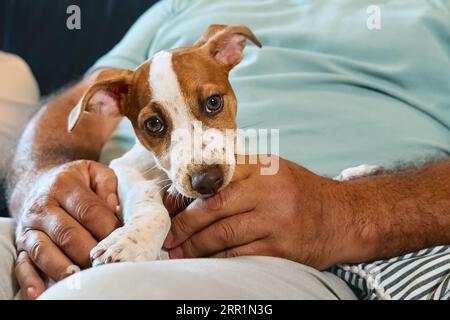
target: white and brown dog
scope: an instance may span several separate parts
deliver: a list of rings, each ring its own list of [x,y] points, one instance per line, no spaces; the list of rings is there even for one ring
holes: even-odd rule
[[[83,112],[92,112],[112,116],[126,116],[131,122],[138,140],[135,146],[122,157],[113,161],[110,165],[117,175],[121,213],[124,225],[98,244],[91,252],[92,266],[119,261],[145,261],[157,259],[170,226],[170,217],[163,203],[163,193],[170,184],[170,192],[176,192],[188,198],[208,197],[218,192],[230,182],[234,172],[234,151],[230,157],[223,143],[209,143],[218,137],[227,143],[235,137],[224,132],[236,129],[237,101],[228,79],[229,71],[242,60],[247,38],[261,48],[260,43],[250,29],[244,26],[211,25],[203,36],[194,46],[162,51],[133,71],[120,69],[109,69],[101,72],[95,81],[71,113],[69,119],[69,132],[74,129]],[[200,125],[200,130],[208,136],[199,146],[192,145],[192,137]],[[202,152],[199,158],[194,157],[191,150]],[[202,161],[190,161],[195,158]]]
[[[164,192],[170,185],[169,191],[190,198],[208,197],[220,191],[232,180],[235,164],[235,148],[224,148],[229,145],[234,146],[235,136],[228,131],[236,132],[237,101],[228,79],[229,71],[242,60],[247,38],[260,48],[260,43],[250,29],[244,26],[211,25],[203,36],[194,46],[162,51],[133,71],[121,69],[109,69],[102,72],[70,114],[68,129],[72,132],[84,111],[113,116],[126,116],[132,122],[138,143],[122,157],[113,161],[110,165],[117,175],[121,209],[119,214],[124,224],[96,246],[91,252],[92,266],[121,261],[146,261],[158,259],[171,224],[169,214],[163,203]],[[375,173],[380,167],[364,165],[345,170],[335,179],[346,180]],[[196,139],[195,134],[200,130],[202,138]],[[223,143],[214,143],[219,139]]]

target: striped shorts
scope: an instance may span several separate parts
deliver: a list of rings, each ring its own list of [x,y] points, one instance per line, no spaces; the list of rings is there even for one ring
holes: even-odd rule
[[[343,264],[334,266],[331,271],[346,282],[360,299],[375,300],[450,300],[450,246],[438,246],[386,260],[381,260],[353,265]]]

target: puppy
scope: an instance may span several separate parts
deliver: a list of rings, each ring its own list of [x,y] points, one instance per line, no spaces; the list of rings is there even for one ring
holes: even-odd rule
[[[247,26],[211,25],[199,41],[192,46],[162,51],[133,71],[120,69],[109,69],[101,72],[69,116],[68,130],[73,131],[84,112],[93,112],[108,116],[126,116],[132,123],[137,139],[136,145],[122,157],[113,161],[110,165],[118,177],[118,187],[121,206],[120,215],[124,224],[96,246],[91,252],[92,266],[123,261],[147,261],[157,259],[171,224],[170,217],[163,203],[163,195],[166,190],[190,198],[204,198],[216,194],[230,182],[234,172],[235,160],[233,148],[226,148],[234,143],[236,123],[237,101],[228,78],[229,73],[242,59],[247,40],[251,40],[256,46],[261,47],[261,43]]]

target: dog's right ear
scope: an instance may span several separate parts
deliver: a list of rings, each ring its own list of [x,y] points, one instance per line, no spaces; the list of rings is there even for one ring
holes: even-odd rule
[[[216,61],[230,70],[239,63],[243,58],[243,52],[246,45],[246,40],[252,41],[256,46],[261,48],[262,44],[248,27],[243,25],[233,26],[221,25],[215,24],[209,26],[207,30],[200,39],[193,45],[195,46],[205,48]]]
[[[122,116],[124,113],[126,102],[130,90],[134,72],[129,70],[121,69],[105,69],[99,74],[94,82],[89,88],[85,94],[71,112],[68,121],[68,131],[71,133],[76,126],[84,112],[93,112],[99,114],[110,116]]]

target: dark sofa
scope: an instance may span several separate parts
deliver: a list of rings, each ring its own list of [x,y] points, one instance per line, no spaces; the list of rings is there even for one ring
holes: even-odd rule
[[[30,66],[37,79],[42,95],[48,95],[65,85],[80,78],[87,69],[101,56],[113,47],[123,36],[136,19],[157,1],[153,0],[13,0],[0,0],[0,50],[13,53],[22,57]],[[69,16],[66,12],[69,5],[78,5],[81,10],[81,30],[69,30],[66,26],[66,21]],[[6,215],[4,193],[0,187],[0,215]],[[5,179],[0,167],[0,183]]]
[[[88,67],[117,43],[137,18],[157,1],[151,0],[20,0],[0,0],[0,50],[18,54],[28,62],[38,81],[42,94],[47,95],[68,82],[76,79],[81,76]],[[66,13],[67,7],[73,4],[79,6],[81,10],[81,30],[69,30],[66,26],[66,19],[70,16]]]

